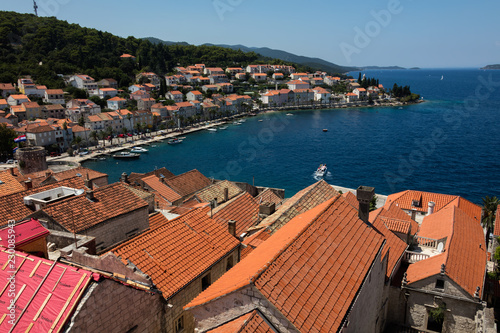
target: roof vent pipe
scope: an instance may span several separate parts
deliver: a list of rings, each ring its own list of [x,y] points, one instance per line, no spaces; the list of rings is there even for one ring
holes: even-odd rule
[[[432,214],[434,211],[435,206],[435,202],[431,201],[429,201],[428,204],[428,215]]]

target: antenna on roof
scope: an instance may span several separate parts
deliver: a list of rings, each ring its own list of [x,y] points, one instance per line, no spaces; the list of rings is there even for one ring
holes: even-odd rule
[[[35,14],[38,18],[38,14],[37,11],[38,7],[36,3],[36,0],[32,1],[34,2],[34,8]]]

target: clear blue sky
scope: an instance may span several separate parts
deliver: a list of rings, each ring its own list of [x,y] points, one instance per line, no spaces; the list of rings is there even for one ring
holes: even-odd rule
[[[205,43],[234,44],[278,49],[301,55],[321,58],[342,65],[362,66],[366,65],[420,67],[476,67],[500,62],[500,19],[500,1],[488,0],[477,2],[463,0],[417,1],[410,0],[356,1],[309,0],[266,1],[260,0],[188,0],[182,1],[160,0],[139,1],[73,0],[38,0],[39,14],[45,16],[55,16],[60,19],[83,26],[107,31],[120,36],[153,37],[171,41],[184,41],[197,45]],[[0,10],[33,13],[33,0],[4,1],[0,2]],[[382,14],[378,19],[374,13],[390,13],[390,17]]]

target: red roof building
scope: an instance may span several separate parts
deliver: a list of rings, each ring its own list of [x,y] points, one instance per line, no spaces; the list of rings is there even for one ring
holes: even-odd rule
[[[208,330],[226,323],[254,309],[259,309],[278,331],[290,330],[304,332],[339,332],[348,324],[350,331],[369,332],[368,327],[374,327],[377,314],[382,306],[381,298],[384,281],[385,262],[380,254],[385,240],[380,233],[358,218],[358,212],[339,195],[294,218],[277,231],[233,268],[185,307],[193,313],[197,320],[198,330]],[[367,296],[371,291],[380,294]],[[224,307],[230,307],[230,311],[224,312]]]

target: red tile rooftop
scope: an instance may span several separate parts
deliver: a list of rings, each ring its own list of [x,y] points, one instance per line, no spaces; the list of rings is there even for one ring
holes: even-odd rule
[[[165,184],[171,188],[183,197],[184,197],[202,189],[212,184],[210,180],[197,170],[195,169],[180,175],[166,179]]]
[[[362,283],[372,264],[379,254],[384,242],[383,236],[374,229],[358,219],[358,212],[339,195],[294,218],[285,225],[186,306],[185,309],[199,306],[247,286],[252,286],[301,332],[336,332],[340,326],[361,287]]]
[[[146,177],[142,178],[142,181],[149,187],[153,190],[155,194],[159,195],[168,201],[168,202],[173,203],[183,198],[176,192],[161,181],[160,178],[155,175],[151,175]]]
[[[259,221],[259,204],[248,192],[244,192],[233,199],[217,207],[213,211],[213,219],[218,222],[223,226],[227,226],[229,220],[233,220],[236,221],[236,237],[237,237],[246,232],[249,227],[256,225]]]
[[[485,278],[487,255],[486,247],[483,230],[480,224],[457,206],[449,205],[435,213],[425,217],[422,224],[419,232],[419,236],[437,239],[445,239],[444,252],[412,264],[408,267],[407,274],[408,285],[429,277],[440,274],[442,264],[445,264],[445,273],[453,282],[457,284],[472,297],[476,291],[476,287],[480,287],[479,294],[481,298],[483,294],[483,283]]]
[[[147,207],[148,203],[137,196],[126,187],[120,183],[114,183],[94,190],[94,200],[89,200],[85,194],[71,197],[65,200],[54,203],[42,209],[67,230],[71,232],[79,233],[92,228],[100,223],[124,214],[130,213],[136,210]]]
[[[196,278],[219,260],[237,248],[239,242],[227,232],[227,228],[220,225],[208,217],[205,209],[196,209],[174,219],[159,227],[145,232],[110,250],[120,258],[124,264],[131,262],[145,274],[151,277],[152,281],[163,294],[164,299],[168,299]]]

